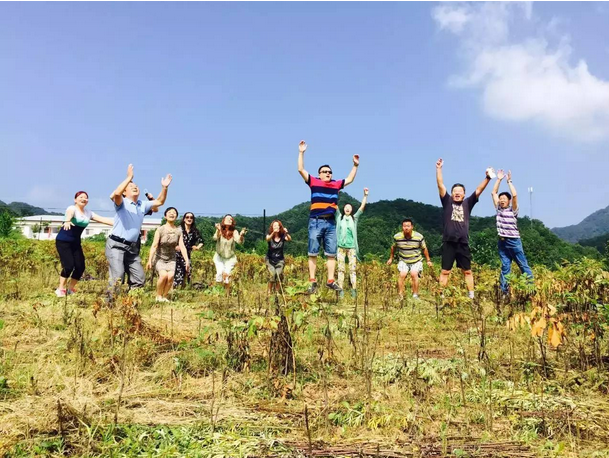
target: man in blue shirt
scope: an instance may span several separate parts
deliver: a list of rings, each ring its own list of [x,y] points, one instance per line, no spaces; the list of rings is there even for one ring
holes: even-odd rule
[[[151,209],[160,207],[164,204],[167,194],[167,189],[173,177],[169,174],[161,180],[162,190],[157,199],[143,201],[139,200],[140,191],[138,186],[133,181],[133,165],[129,164],[127,172],[127,176],[110,195],[115,207],[116,215],[113,228],[106,242],[106,254],[109,265],[109,279],[112,290],[118,285],[123,277],[126,269],[129,271],[130,287],[143,287],[145,280],[145,275],[140,256],[140,246],[138,242],[144,217]]]

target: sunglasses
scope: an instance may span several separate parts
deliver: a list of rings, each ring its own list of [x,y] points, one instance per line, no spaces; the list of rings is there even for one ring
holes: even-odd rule
[[[193,219],[193,217],[192,216],[188,216],[183,219]]]
[[[324,170],[320,171],[320,173],[321,175],[321,173],[332,174],[332,171],[330,170]]]

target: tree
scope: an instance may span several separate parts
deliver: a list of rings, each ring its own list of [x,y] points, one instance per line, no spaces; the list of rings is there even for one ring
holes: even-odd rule
[[[5,210],[0,215],[0,238],[9,238],[13,236],[16,232],[14,228],[15,219],[9,212]]]

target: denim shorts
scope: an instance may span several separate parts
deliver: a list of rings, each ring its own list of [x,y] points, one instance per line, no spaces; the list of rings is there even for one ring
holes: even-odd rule
[[[309,236],[308,243],[308,256],[317,256],[319,253],[321,245],[323,244],[324,254],[328,257],[336,257],[337,251],[337,240],[336,223],[334,217],[328,218],[310,218],[309,221],[308,232]]]

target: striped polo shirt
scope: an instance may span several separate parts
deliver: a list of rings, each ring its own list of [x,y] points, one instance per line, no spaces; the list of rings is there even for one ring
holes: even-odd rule
[[[309,174],[309,179],[307,183],[311,190],[311,197],[310,218],[319,217],[327,217],[334,216],[337,208],[338,208],[338,196],[339,192],[344,186],[345,180],[333,180],[326,182]]]
[[[408,264],[412,264],[422,260],[422,250],[426,249],[426,244],[424,238],[420,233],[413,231],[411,237],[407,239],[402,231],[394,235],[394,242],[398,249],[398,255],[400,260]]]
[[[498,206],[497,211],[496,222],[498,234],[500,237],[509,238],[520,238],[519,229],[518,231],[517,223],[518,209],[514,211],[511,206],[506,208],[502,208]]]

